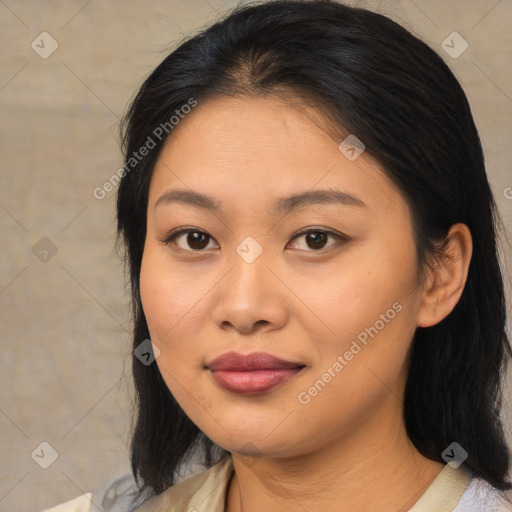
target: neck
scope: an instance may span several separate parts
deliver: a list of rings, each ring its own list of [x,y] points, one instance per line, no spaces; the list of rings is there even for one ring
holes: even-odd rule
[[[329,510],[334,512],[378,510],[384,512],[406,511],[415,504],[445,465],[425,458],[419,453],[407,436],[400,408],[396,407],[392,414],[384,407],[370,422],[365,421],[331,443],[304,454],[285,457],[260,457],[256,459],[233,453],[234,474],[229,487],[226,499],[226,512],[280,512],[284,510],[292,512],[313,512]],[[318,436],[319,440],[330,436],[326,432]]]

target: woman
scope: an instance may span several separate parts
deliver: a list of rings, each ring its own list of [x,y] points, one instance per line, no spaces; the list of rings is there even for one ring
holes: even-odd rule
[[[295,510],[424,511],[512,510],[506,497],[509,456],[500,419],[502,373],[511,351],[505,330],[505,300],[496,247],[497,212],[485,171],[481,145],[464,92],[441,58],[413,35],[382,15],[332,2],[275,1],[241,8],[178,47],[148,77],[135,98],[124,122],[125,162],[117,198],[118,232],[125,244],[130,274],[135,326],[133,369],[138,401],[131,450],[133,472],[138,484],[129,508],[139,511],[217,511],[238,512]],[[194,451],[204,457],[205,470],[180,482],[178,469]]]

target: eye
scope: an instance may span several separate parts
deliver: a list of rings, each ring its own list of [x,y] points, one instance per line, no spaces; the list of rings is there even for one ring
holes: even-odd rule
[[[215,239],[203,231],[193,228],[183,228],[172,233],[164,239],[160,240],[164,244],[168,245],[172,243],[182,250],[192,252],[200,252],[205,249],[212,248],[207,246]],[[292,240],[298,239],[305,236],[306,247],[296,247],[293,249],[319,251],[329,247],[338,241],[339,244],[348,238],[332,231],[322,229],[314,228],[295,235]],[[331,244],[327,245],[329,238],[334,240]]]
[[[191,249],[194,251],[199,252],[208,247],[209,242],[214,239],[206,233],[196,229],[184,228],[172,233],[167,237],[161,241],[167,245],[173,243],[181,249],[189,251]],[[189,247],[178,245],[180,240]],[[182,235],[188,235],[185,237]]]
[[[308,248],[314,251],[318,251],[332,246],[335,242],[331,243],[330,245],[326,245],[329,239],[329,238],[342,242],[347,240],[347,238],[343,236],[328,230],[317,229],[315,228],[298,234],[294,236],[292,240],[298,239],[301,237],[305,237],[306,248],[302,247],[298,247],[299,250],[308,250]]]

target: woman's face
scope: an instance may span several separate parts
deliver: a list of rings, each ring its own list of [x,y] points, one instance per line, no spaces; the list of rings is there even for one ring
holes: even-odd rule
[[[421,306],[411,215],[405,201],[369,154],[338,145],[306,112],[278,99],[224,98],[201,102],[172,132],[156,164],[150,187],[147,230],[140,280],[142,302],[152,341],[161,350],[156,362],[167,386],[191,420],[215,442],[229,451],[277,457],[305,454],[358,431],[376,429],[383,419],[401,414],[407,355]],[[243,372],[233,363],[229,371],[211,368],[213,360],[230,351],[241,354],[266,353],[292,363],[288,370],[259,361],[265,369]],[[168,241],[169,234],[185,228],[191,230]]]

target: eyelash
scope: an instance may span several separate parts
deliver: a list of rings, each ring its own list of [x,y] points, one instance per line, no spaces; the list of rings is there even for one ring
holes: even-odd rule
[[[312,233],[320,233],[337,239],[339,243],[345,242],[349,240],[348,237],[327,229],[311,228],[310,229],[300,232],[294,235],[290,240]],[[165,238],[159,240],[166,245],[170,245],[173,241],[181,235],[192,232],[207,235],[211,241],[213,238],[205,232],[195,228],[181,228],[171,233]],[[201,253],[207,251],[204,249],[199,250],[195,249],[180,249],[187,252]],[[306,250],[306,252],[320,252],[324,250],[328,250],[333,244],[327,247],[316,250],[312,249],[310,250]]]

